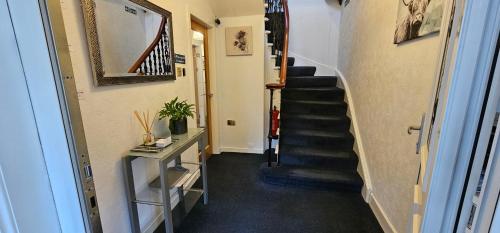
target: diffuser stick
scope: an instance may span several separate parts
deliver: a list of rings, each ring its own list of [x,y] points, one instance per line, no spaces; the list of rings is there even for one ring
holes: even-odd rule
[[[134,111],[134,113],[136,117],[145,131],[147,132],[147,128],[143,121],[142,120],[138,112],[139,111]]]

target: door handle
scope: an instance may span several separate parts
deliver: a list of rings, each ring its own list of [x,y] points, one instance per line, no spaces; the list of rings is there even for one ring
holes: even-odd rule
[[[425,120],[425,113],[423,113],[421,119],[421,121],[420,126],[409,126],[407,130],[407,132],[410,136],[415,131],[419,131],[419,136],[418,140],[416,144],[416,154],[420,154],[420,150],[422,142],[423,130],[423,128]]]

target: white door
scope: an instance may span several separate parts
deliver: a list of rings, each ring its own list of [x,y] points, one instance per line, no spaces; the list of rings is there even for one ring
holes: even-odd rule
[[[13,0],[0,0],[0,143],[0,233],[55,233],[59,232],[78,233],[85,233],[85,227],[66,135],[59,98],[56,88],[54,72],[49,53],[49,45],[52,41],[47,41],[46,34],[42,13],[45,8],[44,1],[30,0],[21,1]]]
[[[0,120],[0,207],[1,213],[0,218],[0,231],[8,233],[15,232],[29,232],[52,233],[61,231],[52,191],[39,138],[26,81],[6,0],[0,0],[0,31],[2,35],[0,39],[0,50],[2,54],[0,58],[0,107],[1,111]]]

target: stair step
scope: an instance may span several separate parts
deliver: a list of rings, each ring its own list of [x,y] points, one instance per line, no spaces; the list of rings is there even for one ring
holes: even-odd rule
[[[289,66],[287,70],[287,79],[288,77],[307,76],[314,76],[314,75],[316,71],[316,67],[312,66]]]
[[[286,186],[294,186],[310,188],[316,188],[330,190],[347,191],[360,192],[364,183],[356,171],[346,170],[337,170],[306,168],[295,166],[284,165],[277,167],[267,167],[267,163],[263,163],[260,168],[260,175],[264,182],[271,184],[274,184]]]
[[[298,166],[311,167],[315,167],[335,169],[346,169],[356,170],[358,163],[358,158],[355,153],[351,150],[336,150],[328,149],[321,147],[316,148],[312,147],[307,147],[287,145],[281,148],[280,153],[280,161],[282,164]]]
[[[282,149],[290,145],[294,146],[311,147],[320,147],[332,149],[347,150],[352,150],[354,143],[354,137],[348,132],[334,132],[326,130],[319,130],[297,129],[286,129],[282,128],[280,131],[280,146]]]
[[[267,30],[271,33],[269,34],[268,34],[267,38],[267,42],[269,43],[273,43],[274,41],[274,36],[273,38],[272,32],[267,26],[266,29]]]
[[[292,114],[282,113],[280,116],[280,127],[283,129],[321,129],[335,131],[348,131],[350,127],[351,123],[350,119],[346,116],[332,116],[322,115],[300,114]]]
[[[318,87],[296,88],[292,88],[286,87],[288,88],[283,89],[281,93],[283,98],[293,100],[337,100],[339,101],[344,100],[345,91],[337,87]]]
[[[295,58],[293,57],[288,57],[287,67],[288,65],[288,67],[293,66],[294,66],[295,62]],[[281,56],[278,56],[276,57],[275,66],[280,67],[281,65],[281,61],[282,63],[281,58],[282,60]]]
[[[294,88],[307,87],[335,87],[337,84],[337,77],[331,76],[304,76],[300,77],[287,77],[287,80],[286,87]]]
[[[325,115],[345,115],[347,111],[347,104],[342,101],[313,101],[293,100],[283,99],[282,97],[281,104],[281,109],[282,113],[289,114],[302,114]]]

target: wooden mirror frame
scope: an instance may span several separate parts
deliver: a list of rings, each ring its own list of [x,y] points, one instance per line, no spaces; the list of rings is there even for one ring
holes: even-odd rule
[[[172,13],[146,0],[129,0],[129,1],[159,14],[167,18],[170,30],[169,34],[170,38],[170,53],[172,57],[172,75],[126,75],[128,76],[105,77],[104,74],[103,64],[99,42],[99,36],[97,30],[97,26],[95,10],[95,0],[81,0],[82,9],[90,59],[91,61],[93,77],[95,86],[105,86],[129,84],[164,81],[174,80],[176,79],[175,56],[172,20]]]

